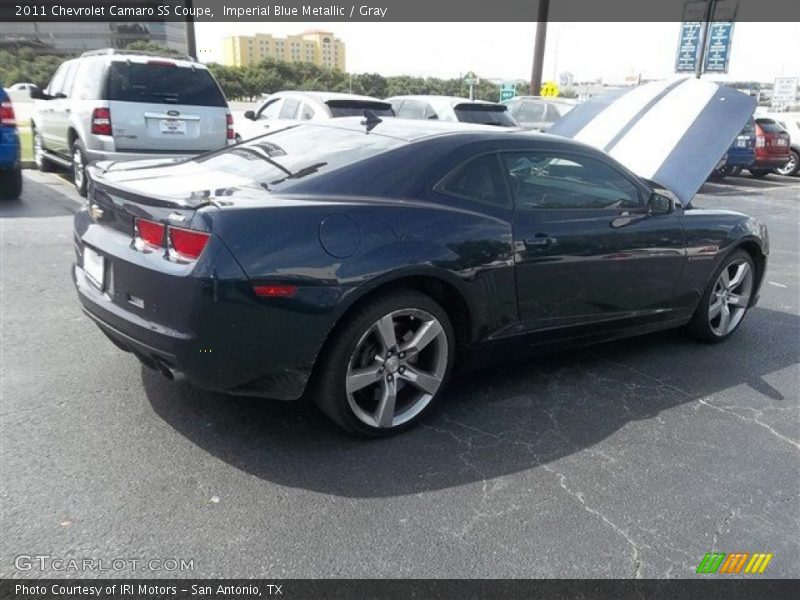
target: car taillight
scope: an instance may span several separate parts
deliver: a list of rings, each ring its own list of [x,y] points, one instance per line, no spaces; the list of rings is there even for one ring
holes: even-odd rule
[[[756,147],[762,148],[761,147],[766,147],[766,139],[764,135],[756,135]]]
[[[92,113],[91,132],[92,134],[101,135],[112,135],[111,116],[110,109],[103,107],[101,108],[95,108]]]
[[[229,113],[226,114],[226,140],[235,140],[234,124],[232,115]]]
[[[165,226],[160,223],[143,219],[136,219],[135,223],[137,238],[152,248],[162,248],[164,244],[164,238]]]
[[[168,227],[168,236],[171,248],[180,258],[188,260],[194,260],[199,257],[206,245],[210,237],[209,233],[173,227]]]
[[[0,125],[9,126],[15,126],[16,124],[15,114],[12,106],[9,101],[5,101],[0,104]]]
[[[295,295],[297,288],[295,285],[287,285],[273,284],[271,285],[257,285],[253,286],[253,290],[256,295],[260,297],[290,297]]]

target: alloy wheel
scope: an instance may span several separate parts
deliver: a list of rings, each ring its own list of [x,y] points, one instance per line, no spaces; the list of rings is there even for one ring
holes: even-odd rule
[[[716,281],[710,297],[708,315],[709,325],[714,334],[720,337],[724,337],[733,331],[740,323],[748,307],[753,284],[753,272],[749,263],[743,259],[738,259],[733,261],[724,268]]]
[[[399,426],[417,416],[431,401],[441,386],[447,369],[449,348],[446,333],[438,319],[424,310],[408,308],[394,311],[378,319],[359,340],[349,361],[345,380],[348,403],[354,415],[369,427],[388,428]]]
[[[782,167],[776,168],[777,172],[781,175],[787,176],[792,175],[797,167],[797,163],[798,157],[796,153],[791,151],[789,161]]]

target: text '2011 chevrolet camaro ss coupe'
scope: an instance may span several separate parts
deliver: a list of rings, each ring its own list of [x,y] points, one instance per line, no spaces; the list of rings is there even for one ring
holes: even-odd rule
[[[601,150],[562,137],[474,126],[368,117],[298,125],[183,162],[98,163],[90,168],[89,201],[75,216],[76,262],[72,273],[84,311],[115,344],[171,378],[179,374],[203,389],[289,400],[310,397],[332,420],[353,433],[376,436],[397,432],[417,422],[440,400],[455,363],[512,342],[538,350],[599,341],[685,325],[701,341],[721,341],[732,335],[756,300],[767,264],[768,244],[765,226],[741,213],[692,209],[678,195],[633,173]]]

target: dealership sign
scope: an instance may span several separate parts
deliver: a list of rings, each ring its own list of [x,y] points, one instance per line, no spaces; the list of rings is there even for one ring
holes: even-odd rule
[[[771,104],[774,106],[782,106],[795,103],[797,95],[798,77],[780,77],[775,79]]]
[[[679,73],[686,72],[695,72],[699,53],[700,44],[699,42],[701,33],[702,23],[697,20],[692,22],[682,22],[677,55],[676,58],[675,71]]]
[[[704,72],[727,73],[731,47],[733,24],[732,22],[715,22],[710,24],[706,46],[706,51],[704,65]]]

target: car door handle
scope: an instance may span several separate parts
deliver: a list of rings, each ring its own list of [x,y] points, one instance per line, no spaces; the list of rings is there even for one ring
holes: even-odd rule
[[[526,238],[524,241],[526,247],[538,249],[545,249],[551,247],[557,243],[557,239],[546,234],[538,234],[534,237],[530,238]]]

